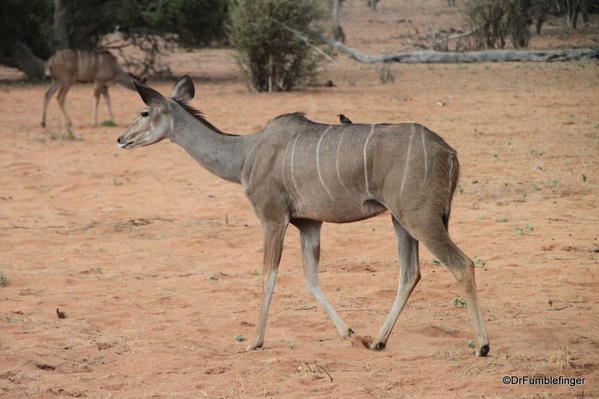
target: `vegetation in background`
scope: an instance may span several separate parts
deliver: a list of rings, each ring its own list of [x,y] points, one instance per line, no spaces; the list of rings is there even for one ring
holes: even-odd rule
[[[530,33],[528,28],[529,22],[528,18],[531,0],[468,0],[464,6],[464,11],[467,25],[472,32],[473,30],[477,48],[504,48],[509,40],[514,48],[527,47],[530,37]]]
[[[54,5],[54,0],[3,0],[0,4],[0,53],[4,54],[7,51],[11,41],[18,40],[24,43],[28,43],[32,51],[42,57],[47,58],[53,53],[53,46],[49,38],[53,37],[52,26],[52,20]]]
[[[230,7],[230,17],[227,29],[229,42],[238,50],[238,62],[250,85],[257,91],[289,91],[296,87],[309,84],[314,78],[318,64],[319,58],[312,47],[286,27],[302,32],[308,27],[316,31],[320,31],[319,23],[326,14],[320,1],[309,0],[232,0]]]
[[[227,0],[172,0],[168,1],[152,0],[111,0],[107,1],[89,0],[78,0],[78,7],[70,7],[78,11],[72,13],[72,31],[70,48],[87,48],[91,49],[100,47],[111,48],[118,53],[124,47],[133,46],[141,51],[141,57],[133,58],[129,52],[129,59],[125,58],[123,51],[121,54],[125,60],[124,67],[134,67],[139,75],[143,75],[159,73],[161,66],[159,62],[160,56],[164,51],[172,50],[176,46],[190,48],[208,45],[222,40],[224,36],[224,24],[227,13]],[[116,33],[113,43],[101,40],[111,33]],[[96,9],[101,18],[86,11],[90,9]],[[85,7],[82,3],[89,3]]]
[[[121,54],[124,66],[140,75],[155,74],[163,71],[160,59],[161,54],[178,46],[190,48],[226,42],[227,36],[239,51],[239,60],[251,86],[260,91],[288,90],[309,83],[313,78],[320,58],[314,50],[320,44],[312,37],[308,39],[300,36],[322,31],[321,22],[333,15],[334,33],[340,36],[339,13],[343,0],[51,0],[1,0],[0,5],[0,64],[19,69],[30,79],[42,79],[44,74],[44,61],[58,49],[70,48],[93,49],[102,47]],[[599,2],[591,0],[465,0],[459,4],[463,8],[466,24],[473,33],[464,36],[475,41],[467,47],[486,48],[502,48],[511,43],[514,47],[527,47],[532,23],[539,34],[547,15],[561,16],[569,27],[576,28],[581,20],[588,24],[590,14],[599,12]],[[381,81],[392,81],[392,75],[383,67]],[[370,6],[376,8],[377,1],[369,1]],[[455,1],[448,1],[449,6],[455,5]],[[133,46],[137,51],[130,51]]]
[[[529,27],[534,24],[537,35],[541,34],[542,26],[548,15],[565,16],[566,24],[569,28],[577,28],[580,15],[584,23],[589,23],[589,14],[599,11],[599,3],[590,0],[468,0],[464,4],[464,15],[466,24],[470,31],[474,32],[475,43],[474,48],[504,48],[509,41],[516,48],[527,47],[531,35]]]
[[[119,47],[130,45],[138,48],[146,55],[143,73],[154,72],[158,54],[166,43],[186,47],[195,47],[221,41],[224,37],[224,24],[227,14],[227,0],[56,0],[3,0],[0,4],[0,63],[20,69],[30,77],[43,78],[43,63],[56,49],[67,48],[94,49],[106,44],[102,40],[109,34],[116,33],[119,38]],[[26,71],[21,64],[30,64],[37,63],[37,70]],[[28,49],[31,54],[21,54]]]
[[[50,0],[1,0],[0,5],[0,64],[21,70],[30,78],[43,78],[43,62],[38,58],[36,63],[30,59],[36,56],[46,60],[53,52],[53,46],[51,40],[47,40],[53,36],[52,23],[54,1]]]
[[[392,66],[391,62],[385,62],[382,67],[379,68],[378,73],[379,77],[379,81],[384,84],[391,83],[395,81],[395,76],[392,70]]]

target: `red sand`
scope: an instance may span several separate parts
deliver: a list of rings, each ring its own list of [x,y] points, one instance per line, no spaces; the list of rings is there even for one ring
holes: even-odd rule
[[[69,93],[68,104],[78,141],[50,138],[60,133],[59,109],[52,101],[47,130],[40,128],[42,98],[47,85],[0,85],[0,270],[9,280],[0,290],[0,397],[13,398],[271,398],[590,398],[599,396],[598,235],[599,69],[596,62],[540,64],[395,65],[395,83],[379,84],[377,66],[361,65],[339,56],[340,64],[328,65],[319,79],[333,79],[337,87],[276,94],[249,93],[238,77],[229,50],[207,50],[175,56],[177,70],[208,79],[196,79],[197,98],[191,103],[206,112],[208,119],[224,131],[246,133],[258,129],[278,113],[304,110],[311,119],[333,123],[340,111],[356,122],[419,121],[443,136],[459,152],[462,173],[452,212],[451,235],[461,248],[476,260],[479,292],[491,345],[489,358],[476,358],[466,343],[475,337],[465,308],[453,306],[461,293],[452,275],[421,246],[421,280],[400,317],[385,351],[371,352],[340,339],[331,322],[303,286],[298,232],[289,228],[263,350],[245,353],[239,335],[251,339],[260,301],[261,231],[240,186],[220,180],[201,168],[176,145],[167,142],[128,152],[116,148],[115,140],[143,105],[137,94],[119,87],[110,90],[119,127],[90,127],[92,86],[78,84]],[[320,277],[324,291],[344,317],[359,334],[375,335],[391,307],[397,283],[396,251],[388,214],[360,223],[324,226]],[[584,376],[585,385],[504,385],[502,376]],[[407,18],[391,7],[381,16],[372,14],[369,24],[374,42],[383,31],[375,20]],[[161,91],[169,94],[171,83],[150,82]],[[378,52],[382,46],[361,44],[363,51]],[[56,308],[68,314],[63,320],[57,317]],[[102,103],[99,120],[108,115]],[[359,34],[347,28],[348,37]]]

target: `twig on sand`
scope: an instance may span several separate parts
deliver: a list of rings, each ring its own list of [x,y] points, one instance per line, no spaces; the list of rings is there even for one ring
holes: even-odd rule
[[[318,364],[315,364],[316,368],[321,370],[325,373],[326,373],[329,378],[331,383],[333,382],[333,378],[326,368]]]
[[[545,310],[549,311],[560,311],[570,307],[572,307],[572,305],[567,305],[559,307],[555,308],[551,308]]]

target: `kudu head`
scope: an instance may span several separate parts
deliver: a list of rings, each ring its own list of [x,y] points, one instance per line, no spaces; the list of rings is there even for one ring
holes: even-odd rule
[[[142,110],[140,114],[117,140],[118,145],[122,148],[129,149],[150,145],[169,137],[172,133],[173,123],[173,108],[179,105],[171,98],[166,98],[155,90],[145,85],[134,82],[135,87],[143,100],[147,107]],[[172,97],[186,102],[192,99],[195,93],[195,89],[192,80],[187,74],[178,79],[173,88]]]

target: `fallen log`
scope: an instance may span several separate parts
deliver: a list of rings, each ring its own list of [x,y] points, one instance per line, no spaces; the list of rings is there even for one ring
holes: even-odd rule
[[[403,63],[462,63],[485,62],[543,62],[572,61],[592,59],[599,59],[599,47],[591,48],[557,49],[535,50],[496,49],[462,52],[449,52],[432,50],[406,51],[376,55],[367,55],[336,40],[311,29],[307,27],[307,31],[332,47],[358,61],[364,63],[398,62]],[[311,45],[308,39],[297,31],[278,21],[274,21],[296,35],[309,45],[316,48],[322,53],[316,46]],[[448,40],[472,34],[473,32],[448,38]],[[329,55],[324,55],[330,60]]]
[[[599,48],[552,49],[538,50],[493,49],[489,50],[461,52],[447,52],[431,50],[415,51],[406,51],[376,55],[367,55],[338,41],[314,31],[310,31],[330,46],[360,62],[367,63],[395,62],[406,63],[460,63],[483,62],[530,62],[573,61],[599,58]]]

